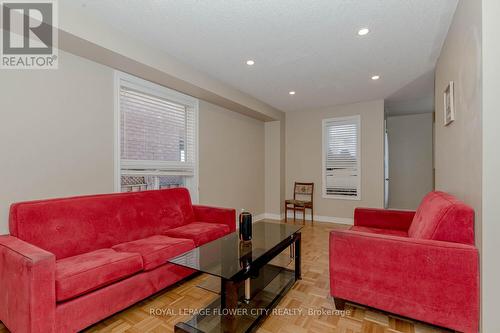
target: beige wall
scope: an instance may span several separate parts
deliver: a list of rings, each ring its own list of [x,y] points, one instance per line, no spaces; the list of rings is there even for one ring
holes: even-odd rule
[[[326,217],[352,219],[354,207],[383,207],[384,187],[383,176],[384,136],[384,101],[375,101],[338,106],[317,110],[286,113],[286,193],[289,198],[293,195],[293,181],[310,181],[315,183],[315,215]],[[362,179],[361,200],[349,200],[327,199],[322,198],[322,119],[340,116],[349,116],[352,115],[361,115],[361,157]]]
[[[498,301],[500,297],[500,267],[498,257],[500,250],[499,240],[500,230],[500,206],[499,202],[500,194],[500,151],[499,147],[500,141],[500,132],[499,128],[500,120],[500,102],[499,98],[500,76],[500,40],[498,36],[500,29],[500,0],[483,0],[482,17],[482,27],[483,47],[482,51],[483,81],[482,97],[483,148],[483,173],[482,202],[483,209],[482,218],[482,332],[500,332],[500,318],[498,314]]]
[[[115,68],[146,79],[199,98],[207,100],[237,112],[248,114],[262,120],[279,120],[283,116],[283,112],[259,100],[201,72],[187,65],[166,53],[128,35],[122,33],[105,22],[90,15],[79,5],[68,1],[59,1],[59,47],[74,54],[94,60],[110,67]]]
[[[387,127],[389,147],[389,207],[403,209],[416,209],[423,197],[429,192],[433,190],[433,113],[387,117]]]
[[[282,202],[281,189],[281,174],[286,170],[282,170],[281,165],[281,138],[281,122],[279,121],[265,123],[265,213],[276,219],[280,219]]]
[[[285,177],[286,173],[285,162],[285,148],[286,120],[284,116],[280,121],[266,122],[265,125],[265,208],[266,218],[271,219],[281,219],[284,208],[285,192]]]
[[[435,109],[436,113],[435,136],[435,173],[436,189],[452,193],[472,206],[476,213],[476,239],[480,244],[481,226],[481,209],[482,151],[481,90],[481,1],[459,1],[455,15],[436,67],[435,90]],[[454,81],[455,95],[456,121],[445,127],[443,123],[444,114],[443,99],[443,93],[449,81]]]
[[[32,71],[2,70],[0,77],[0,158],[0,234],[8,232],[8,208],[12,202],[45,198],[85,194],[113,192],[113,154],[113,69],[64,52],[60,52],[59,69]],[[264,213],[264,123],[200,100],[200,201],[204,203],[237,208],[245,208],[257,213]]]
[[[200,101],[200,132],[199,143],[200,177],[199,181],[200,197],[200,203],[235,208],[239,210],[243,208],[255,215],[264,213],[264,123],[260,121],[235,113],[214,105]]]
[[[8,208],[11,202],[25,200],[72,195],[113,192],[113,73],[111,69],[62,52],[60,52],[59,70],[2,70],[0,77],[0,116],[0,155],[2,160],[0,166],[0,233],[7,233]]]
[[[498,185],[498,145],[500,141],[498,137],[498,72],[492,72],[493,68],[486,68],[483,58],[486,54],[486,47],[490,45],[498,47],[498,0],[489,0],[475,1],[463,0],[459,3],[437,64],[435,85],[436,89],[435,161],[436,175],[436,188],[456,195],[475,209],[475,228],[476,244],[481,251],[481,294],[482,332],[495,332],[500,330],[500,325],[496,311],[500,291],[498,284],[500,273],[498,266],[498,214]],[[443,91],[450,80],[455,82],[455,95],[456,120],[446,128],[443,124]],[[486,96],[487,87],[492,103],[488,113],[482,112],[483,100]],[[487,45],[485,24],[482,20],[485,14],[490,15],[488,35],[490,38]],[[489,58],[498,64],[498,48],[495,55]],[[489,10],[481,6],[487,3],[491,5]],[[491,79],[486,82],[486,75]],[[483,202],[490,205],[483,207]],[[485,89],[483,98],[483,81]],[[486,134],[492,135],[487,138]]]
[[[280,218],[284,213],[284,202],[286,199],[286,142],[286,118],[285,116],[281,123],[280,130],[281,145],[280,152],[280,158],[281,156],[280,165],[280,201],[282,205],[280,209]]]

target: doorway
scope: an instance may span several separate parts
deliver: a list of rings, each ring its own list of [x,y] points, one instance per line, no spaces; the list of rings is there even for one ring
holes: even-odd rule
[[[385,166],[385,197],[386,208],[403,209],[416,209],[424,196],[434,188],[433,164],[433,113],[422,113],[418,114],[387,116],[386,121],[386,133],[385,137],[386,143]]]

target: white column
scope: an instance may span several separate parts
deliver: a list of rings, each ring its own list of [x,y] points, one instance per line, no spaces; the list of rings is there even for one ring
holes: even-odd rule
[[[482,195],[483,202],[482,213],[482,255],[481,259],[482,269],[481,281],[482,289],[481,295],[482,315],[482,327],[481,332],[487,333],[492,332],[500,332],[500,317],[498,313],[498,304],[500,297],[500,205],[500,101],[499,97],[500,81],[500,39],[498,35],[500,28],[500,0],[483,0],[482,17],[482,24],[483,48],[482,52],[483,64],[483,155],[483,172]]]

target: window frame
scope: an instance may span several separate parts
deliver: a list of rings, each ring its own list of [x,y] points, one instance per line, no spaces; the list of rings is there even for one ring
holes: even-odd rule
[[[361,156],[362,156],[361,143],[361,128],[362,124],[360,115],[354,115],[352,116],[345,116],[328,118],[322,120],[322,189],[322,197],[326,199],[351,200],[360,201],[362,194],[362,189],[361,185],[362,181]],[[358,172],[357,181],[357,196],[348,196],[327,194],[326,168],[327,142],[327,133],[326,128],[327,124],[335,121],[352,121],[357,124],[357,143],[356,147],[357,151],[357,168]]]
[[[135,76],[118,71],[114,71],[114,192],[121,192],[121,183],[122,167],[125,165],[130,168],[150,167],[167,168],[173,171],[165,171],[157,173],[159,176],[166,175],[174,175],[185,176],[186,186],[189,190],[191,195],[191,199],[194,204],[199,203],[199,100],[195,98]],[[182,104],[193,111],[195,124],[194,129],[194,146],[193,148],[195,161],[193,166],[193,176],[187,174],[185,170],[185,166],[180,163],[173,162],[130,160],[121,161],[121,131],[120,127],[121,119],[120,90],[123,85],[132,89],[177,103]]]

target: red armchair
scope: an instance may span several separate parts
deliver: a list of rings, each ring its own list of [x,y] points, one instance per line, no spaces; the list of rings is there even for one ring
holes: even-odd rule
[[[479,287],[478,252],[474,244],[474,211],[469,207],[450,195],[442,192],[432,192],[426,196],[416,212],[373,209],[355,209],[354,226],[349,230],[335,230],[330,233],[330,278],[331,294],[334,298],[337,308],[342,309],[346,300],[463,332],[477,333],[479,313]]]

